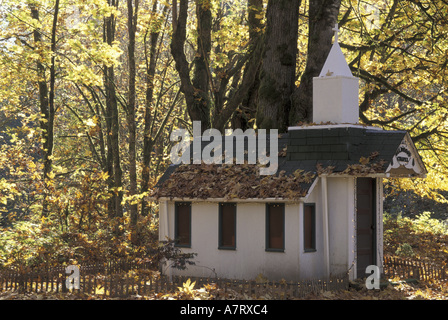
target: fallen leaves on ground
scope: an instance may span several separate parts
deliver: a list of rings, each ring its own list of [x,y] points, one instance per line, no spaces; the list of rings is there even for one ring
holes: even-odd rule
[[[392,281],[383,282],[380,289],[367,289],[364,283],[360,280],[353,282],[347,290],[333,291],[325,291],[318,293],[312,293],[303,298],[293,300],[448,300],[448,283],[445,281],[420,281],[411,283],[396,279]],[[149,295],[142,296],[135,294],[124,297],[111,297],[100,295],[92,295],[81,293],[20,293],[12,291],[0,292],[0,300],[213,300],[217,299],[234,300],[271,300],[271,295],[267,292],[262,293],[258,296],[251,296],[247,294],[242,294],[232,290],[223,290],[212,284],[194,290],[191,285],[187,284],[173,293],[152,293]]]
[[[311,300],[448,300],[448,283],[444,281],[432,281],[428,282],[424,281],[420,281],[412,283],[397,280],[386,283],[379,289],[367,289],[365,285],[358,281],[357,286],[351,286],[348,290],[344,290],[333,292],[323,292],[319,294],[310,294],[304,299]]]

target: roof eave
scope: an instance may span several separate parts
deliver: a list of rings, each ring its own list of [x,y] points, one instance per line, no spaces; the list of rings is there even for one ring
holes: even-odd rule
[[[231,203],[235,202],[258,203],[278,202],[289,203],[298,203],[306,201],[307,196],[301,197],[296,199],[278,198],[209,198],[203,199],[199,198],[179,197],[161,197],[157,198],[153,197],[147,197],[146,199],[150,201],[158,202],[165,201],[180,201],[203,202],[227,202]]]

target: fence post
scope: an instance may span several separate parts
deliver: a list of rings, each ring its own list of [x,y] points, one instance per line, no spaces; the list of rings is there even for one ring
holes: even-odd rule
[[[418,267],[414,269],[415,278],[418,280],[420,280],[420,267],[419,269]]]

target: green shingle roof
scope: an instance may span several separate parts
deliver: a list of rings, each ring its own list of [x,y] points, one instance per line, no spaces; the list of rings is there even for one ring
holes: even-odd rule
[[[349,166],[359,165],[362,158],[370,158],[368,165],[374,166],[375,173],[385,173],[397,150],[407,133],[406,131],[390,131],[380,130],[364,127],[310,127],[308,128],[292,129],[286,134],[279,135],[277,152],[279,151],[277,176],[282,175],[291,176],[298,170],[314,173],[313,179],[305,182],[300,182],[300,188],[306,192],[320,173],[318,169],[331,167],[331,173],[344,173]],[[171,165],[157,183],[155,195],[160,190],[172,185],[174,181],[170,182],[180,165]],[[192,189],[199,188],[216,187],[216,183],[207,187],[207,182],[202,179],[199,186],[193,181],[189,184]],[[175,194],[170,194],[169,189],[162,192],[163,196],[180,197],[178,187]],[[188,171],[183,164],[182,172]],[[202,148],[209,143],[203,141]],[[195,165],[186,165],[196,169]],[[354,175],[360,174],[355,171]],[[188,193],[191,194],[191,188]],[[286,147],[286,155],[284,152]]]
[[[286,160],[293,162],[301,162],[308,159],[307,164],[320,162],[323,166],[335,166],[333,172],[339,172],[345,170],[348,165],[357,164],[362,157],[369,157],[373,152],[378,153],[377,160],[384,160],[387,164],[385,170],[392,159],[400,144],[406,135],[406,131],[388,131],[365,128],[351,127],[338,127],[334,128],[315,128],[294,130],[290,130]]]

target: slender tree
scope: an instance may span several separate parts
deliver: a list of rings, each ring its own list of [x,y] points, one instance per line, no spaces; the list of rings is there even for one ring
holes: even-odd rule
[[[136,33],[138,18],[138,10],[139,0],[127,0],[128,18],[128,33],[129,37],[128,50],[128,58],[129,76],[128,91],[127,114],[129,137],[129,195],[131,199],[130,204],[130,218],[131,226],[135,226],[137,224],[138,212],[138,207],[137,200],[132,198],[137,195],[137,172],[136,149],[136,121],[135,117],[136,111],[136,64],[135,59]]]
[[[106,101],[107,159],[107,171],[109,176],[108,180],[109,188],[111,195],[108,208],[109,216],[114,217],[120,217],[123,215],[122,202],[123,196],[122,173],[120,158],[119,131],[119,122],[118,105],[115,86],[115,73],[113,65],[104,64],[103,68],[104,72],[104,81]],[[115,39],[116,17],[112,14],[104,18],[103,40],[107,45],[111,46]],[[118,7],[118,0],[108,0],[109,6]]]
[[[143,148],[142,171],[141,169],[142,178],[141,193],[146,193],[149,189],[151,154],[155,141],[153,134],[153,120],[151,116],[151,109],[153,105],[154,87],[154,80],[158,59],[158,50],[160,50],[160,45],[158,42],[161,35],[161,27],[159,26],[154,26],[146,31],[145,40],[146,77],[145,100],[145,107],[143,141]],[[141,216],[147,216],[149,212],[148,202],[144,198],[141,203]],[[151,13],[152,17],[157,15],[158,0],[154,1]],[[164,17],[169,7],[165,5],[162,10],[162,16]],[[146,44],[146,40],[149,33],[149,45]],[[153,21],[158,21],[154,18],[153,17]],[[160,25],[160,21],[156,23]]]
[[[53,20],[51,32],[51,43],[50,84],[50,88],[48,88],[46,77],[46,68],[40,57],[37,61],[37,75],[39,91],[39,96],[40,110],[42,117],[40,121],[40,126],[42,130],[43,140],[43,156],[44,168],[43,175],[44,185],[51,178],[50,174],[52,170],[52,164],[54,144],[54,131],[55,109],[55,92],[56,70],[55,64],[56,48],[56,38],[59,7],[59,0],[56,0],[54,8]],[[43,52],[42,34],[40,28],[34,28],[33,33],[35,47],[39,52]],[[33,19],[39,21],[39,10],[34,4],[30,4],[31,15]],[[42,214],[46,216],[49,210],[47,200],[47,193],[45,190],[44,194]]]

